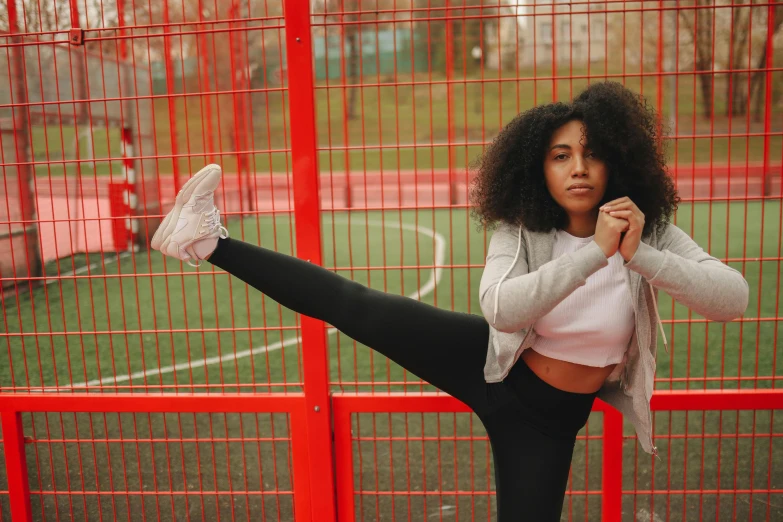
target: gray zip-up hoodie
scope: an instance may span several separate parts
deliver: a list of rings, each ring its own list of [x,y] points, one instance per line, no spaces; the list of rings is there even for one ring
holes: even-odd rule
[[[635,330],[622,363],[618,364],[599,392],[599,398],[615,407],[633,424],[642,447],[647,453],[658,454],[652,439],[652,424],[650,408],[656,364],[658,314],[657,309],[657,290],[664,290],[677,301],[709,320],[725,322],[742,316],[748,304],[749,286],[740,273],[708,254],[678,227],[668,224],[662,233],[654,232],[643,238],[635,255],[625,266],[635,314]],[[489,245],[485,269],[480,282],[480,302],[483,313],[490,325],[490,340],[484,372],[486,382],[502,382],[522,352],[534,344],[536,337],[532,325],[577,288],[585,284],[589,276],[608,264],[605,254],[594,241],[574,252],[552,259],[556,231],[534,232],[502,223],[492,237]]]

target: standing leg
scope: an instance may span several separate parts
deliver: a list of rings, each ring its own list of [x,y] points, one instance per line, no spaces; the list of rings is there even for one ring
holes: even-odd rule
[[[507,419],[501,423],[485,423],[491,444],[495,469],[495,479],[498,522],[556,522],[560,520],[572,457],[575,439],[557,439],[542,433],[522,419]]]
[[[596,394],[574,394],[551,387],[535,375],[520,358],[505,382],[494,385],[493,394],[497,396],[495,409],[488,415],[482,417],[492,447],[495,470],[498,522],[555,522],[560,520],[576,436],[587,420]]]

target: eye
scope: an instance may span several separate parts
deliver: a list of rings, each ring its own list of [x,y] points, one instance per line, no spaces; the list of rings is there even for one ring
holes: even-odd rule
[[[586,154],[586,157],[596,159],[599,157],[593,152],[591,151]]]
[[[561,154],[556,155],[554,159],[557,160],[563,160],[567,158],[567,155],[563,153],[559,153]]]

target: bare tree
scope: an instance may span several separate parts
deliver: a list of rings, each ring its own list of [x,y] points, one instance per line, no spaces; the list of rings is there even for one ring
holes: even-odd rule
[[[735,7],[728,9],[731,4],[726,0],[695,0],[695,9],[680,10],[679,15],[685,34],[690,35],[690,42],[695,48],[694,70],[702,74],[697,74],[701,95],[701,113],[706,118],[713,116],[714,106],[713,94],[715,78],[714,71],[720,69],[728,71],[727,79],[722,85],[726,102],[725,115],[731,117],[744,116],[752,105],[759,114],[764,82],[767,47],[775,38],[783,23],[783,7],[775,7],[772,31],[767,31],[768,11],[766,2],[762,4],[760,0],[751,0],[749,7]]]
[[[18,28],[21,32],[32,33],[42,31],[55,31],[70,27],[70,8],[68,0],[52,0],[48,2],[42,2],[38,0],[10,0],[0,3],[0,31],[9,31],[8,8],[9,2],[15,2],[17,9],[17,20]]]
[[[764,80],[767,74],[766,67],[768,45],[774,42],[776,35],[783,24],[783,6],[774,8],[771,32],[768,23],[769,12],[766,3],[756,8],[732,8],[731,26],[722,28],[721,33],[728,33],[729,49],[727,68],[730,72],[730,79],[725,85],[725,98],[728,102],[725,111],[726,116],[741,116],[747,114],[751,104],[755,107],[756,119],[760,118],[762,105]],[[751,5],[759,1],[751,0]],[[754,34],[750,33],[755,26]],[[751,72],[743,71],[751,68]],[[763,36],[759,37],[760,32]]]
[[[346,67],[346,77],[351,79],[352,83],[359,84],[361,75],[361,56],[362,52],[360,40],[368,22],[378,22],[372,27],[373,31],[382,24],[387,24],[395,18],[394,8],[398,11],[405,10],[406,2],[402,0],[317,0],[313,2],[312,11],[316,18],[324,23],[324,30],[327,36],[339,34],[342,54],[342,45],[343,39],[348,46],[348,53]],[[348,97],[346,111],[346,116],[349,120],[355,118],[357,114],[356,109],[358,90],[355,86],[348,91]]]
[[[772,25],[772,30],[768,31],[764,40],[764,44],[756,62],[756,66],[751,78],[750,93],[751,100],[754,100],[754,117],[757,122],[762,119],[764,80],[767,74],[772,74],[762,70],[766,65],[768,48],[775,39],[776,36],[783,26],[783,5],[774,7],[774,19]],[[774,3],[782,3],[778,0]]]
[[[744,74],[735,71],[745,65],[747,48],[749,35],[748,24],[751,13],[751,8],[734,8],[732,12],[732,22],[729,43],[730,49],[728,61],[728,68],[730,72],[730,79],[725,86],[725,98],[728,102],[726,106],[726,116],[738,116],[744,114],[747,108],[747,95],[746,84],[740,80]]]
[[[691,36],[696,52],[694,67],[696,71],[702,73],[697,75],[701,91],[702,115],[706,118],[710,118],[713,113],[713,87],[714,77],[712,73],[714,68],[713,59],[713,52],[715,8],[712,0],[695,0],[696,9],[684,10],[679,11],[681,22]]]

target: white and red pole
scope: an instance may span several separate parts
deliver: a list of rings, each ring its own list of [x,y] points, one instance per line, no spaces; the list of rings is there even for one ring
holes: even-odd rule
[[[124,178],[125,186],[123,190],[123,201],[127,207],[128,211],[128,216],[125,220],[125,224],[127,241],[127,251],[136,251],[138,248],[138,220],[136,220],[138,199],[136,192],[136,174],[134,169],[132,132],[130,127],[124,127],[122,130],[122,169]]]

